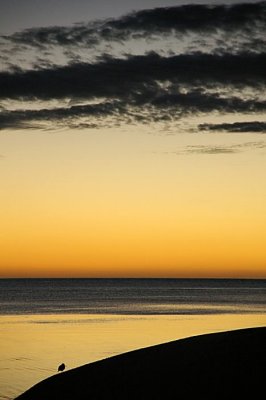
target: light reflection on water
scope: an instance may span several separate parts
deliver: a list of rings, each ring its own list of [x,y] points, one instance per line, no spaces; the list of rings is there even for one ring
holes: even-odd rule
[[[243,314],[239,313],[229,314],[222,313],[213,315],[135,315],[88,315],[76,314],[54,315],[26,315],[0,316],[0,400],[11,399],[37,382],[57,372],[57,367],[62,361],[66,364],[68,369],[91,362],[135,349],[194,335],[219,331],[266,325],[266,313]]]

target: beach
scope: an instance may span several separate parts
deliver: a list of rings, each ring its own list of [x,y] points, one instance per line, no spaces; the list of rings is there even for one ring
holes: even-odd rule
[[[37,384],[23,394],[17,397],[17,400],[72,399],[80,400],[87,399],[170,399],[191,396],[196,396],[200,398],[217,398],[222,395],[231,398],[234,394],[241,395],[254,394],[255,390],[262,391],[264,384],[264,365],[266,353],[265,341],[266,337],[266,327],[244,329],[196,336],[134,351],[82,366],[69,371],[57,374]]]

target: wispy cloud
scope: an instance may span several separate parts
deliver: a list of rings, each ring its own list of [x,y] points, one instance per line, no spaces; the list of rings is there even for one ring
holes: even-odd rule
[[[237,122],[233,123],[211,124],[203,124],[199,125],[199,129],[203,130],[216,131],[237,132],[243,133],[245,132],[266,133],[266,122],[254,121],[250,121],[252,122]]]
[[[239,151],[237,147],[233,146],[198,146],[194,145],[196,146],[188,146],[185,151],[185,153],[192,154],[211,154],[209,155],[216,154],[233,154]]]
[[[252,141],[253,142],[247,142],[234,144],[220,145],[188,145],[183,148],[178,149],[173,151],[164,152],[164,154],[173,155],[190,155],[194,154],[205,155],[215,155],[219,154],[224,155],[228,155],[242,152],[254,149],[266,149],[266,141],[255,141],[257,142]]]

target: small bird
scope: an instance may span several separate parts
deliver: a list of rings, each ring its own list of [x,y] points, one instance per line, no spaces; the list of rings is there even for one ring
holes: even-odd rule
[[[65,365],[63,362],[62,364],[60,364],[58,368],[58,372],[60,372],[64,371],[66,366]]]

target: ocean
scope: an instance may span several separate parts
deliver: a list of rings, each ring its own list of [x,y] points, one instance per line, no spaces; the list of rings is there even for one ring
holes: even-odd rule
[[[266,280],[252,280],[180,279],[6,279],[0,281],[0,315],[58,314],[114,314],[118,315],[181,314],[207,314],[248,312],[265,312],[266,300]]]
[[[190,279],[1,279],[0,284],[0,400],[11,399],[35,383],[57,372],[57,366],[63,361],[70,368],[135,349],[199,334],[256,326],[266,326],[266,280]]]

